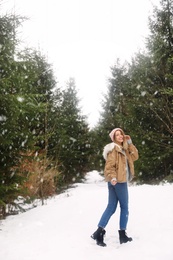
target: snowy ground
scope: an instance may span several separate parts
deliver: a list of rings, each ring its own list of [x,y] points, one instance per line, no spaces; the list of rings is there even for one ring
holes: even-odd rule
[[[153,186],[147,185],[129,187],[130,205],[129,204],[130,215],[127,233],[133,237],[133,242],[120,245],[118,237],[119,208],[106,227],[106,235],[105,240],[107,247],[101,247],[97,246],[90,236],[96,228],[100,217],[107,204],[107,187],[101,176],[95,171],[88,173],[85,184],[80,184],[75,188],[70,189],[64,193],[48,201],[46,205],[35,208],[25,213],[20,214],[16,216],[11,216],[0,222],[0,260],[43,260],[56,259],[67,260],[71,259],[80,260],[110,260],[114,259],[123,260],[132,260],[136,259],[145,260],[173,260],[173,244],[172,240],[173,232],[173,185],[166,184],[166,185]]]

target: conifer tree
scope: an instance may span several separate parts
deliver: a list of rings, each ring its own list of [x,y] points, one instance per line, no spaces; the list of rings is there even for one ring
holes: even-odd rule
[[[127,128],[128,110],[128,108],[127,103],[129,98],[130,92],[128,72],[128,64],[121,65],[119,61],[118,59],[117,62],[111,69],[112,77],[109,78],[108,92],[103,103],[103,107],[104,111],[102,114],[101,122],[102,120],[102,125],[108,129],[108,133],[112,129],[116,127],[122,127],[123,129]]]
[[[133,140],[139,149],[140,159],[136,164],[137,175],[140,179],[145,181],[153,179],[162,179],[172,174],[172,157],[173,153],[172,132],[172,117],[173,113],[172,108],[172,47],[173,18],[172,14],[173,8],[173,1],[166,0],[160,2],[160,7],[154,9],[154,15],[149,19],[150,34],[147,41],[146,52],[136,54],[131,63],[121,69],[118,65],[114,66],[106,101],[104,105],[105,110],[104,114],[109,126],[113,122],[123,128],[126,132],[130,132],[133,137]],[[104,125],[104,131],[108,127]]]
[[[131,66],[132,79],[134,86],[136,84],[138,100],[135,110],[136,123],[140,126],[139,129],[142,141],[139,145],[142,152],[141,169],[144,179],[161,179],[171,174],[172,168],[173,144],[172,139],[173,130],[172,125],[172,117],[173,113],[172,104],[172,97],[169,93],[172,88],[173,79],[172,74],[172,43],[173,21],[173,17],[172,13],[173,7],[173,1],[166,1],[160,1],[160,7],[154,9],[154,15],[150,18],[149,26],[151,33],[149,37],[147,46],[148,50],[148,54],[144,55],[138,55],[135,61],[135,67]]]
[[[19,26],[21,21],[20,17],[16,17],[12,15],[13,16],[6,16],[0,17],[0,105],[0,120],[1,124],[0,139],[1,146],[0,153],[0,204],[4,206],[5,208],[5,204],[12,200],[18,192],[18,184],[20,184],[22,180],[22,176],[18,175],[15,167],[18,163],[20,159],[21,155],[19,154],[18,147],[22,147],[22,136],[18,125],[17,124],[17,118],[20,112],[19,99],[16,94],[19,93],[19,86],[15,84],[15,78],[17,78],[17,63],[15,59],[15,47],[17,43],[15,32],[17,26]]]
[[[0,104],[1,102],[0,113],[1,128],[0,137],[1,146],[0,153],[0,203],[4,208],[6,204],[12,203],[16,197],[20,194],[23,181],[26,180],[27,172],[19,172],[20,165],[23,160],[31,151],[35,152],[39,150],[44,150],[46,157],[49,137],[49,124],[51,128],[51,110],[52,104],[51,100],[52,90],[55,86],[56,83],[50,66],[42,55],[35,51],[29,50],[19,53],[17,52],[16,25],[20,25],[21,21],[20,17],[12,16],[6,16],[0,18],[0,89]]]
[[[79,102],[78,98],[74,79],[71,77],[67,83],[66,87],[62,93],[61,102],[57,104],[55,108],[56,110],[55,122],[56,128],[55,126],[54,136],[52,137],[51,146],[54,142],[56,149],[53,149],[53,154],[57,159],[60,163],[60,168],[62,173],[61,178],[62,176],[64,182],[69,182],[74,181],[81,178],[88,168],[88,158],[90,149],[89,142],[89,130],[88,126],[86,122],[86,118],[83,116],[79,107]],[[55,102],[56,100],[56,94],[55,96]]]

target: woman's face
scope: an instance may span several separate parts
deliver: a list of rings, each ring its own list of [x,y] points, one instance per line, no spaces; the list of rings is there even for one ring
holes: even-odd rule
[[[123,142],[123,136],[122,132],[118,130],[118,131],[115,132],[115,142],[118,144],[122,144]]]

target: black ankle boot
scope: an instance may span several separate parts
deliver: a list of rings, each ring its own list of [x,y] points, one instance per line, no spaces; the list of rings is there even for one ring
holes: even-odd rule
[[[106,246],[106,245],[103,240],[104,238],[104,236],[106,232],[103,228],[99,227],[91,236],[91,239],[92,237],[95,241],[96,240],[97,245],[104,247]]]
[[[132,238],[127,236],[125,230],[120,230],[118,231],[119,233],[119,238],[120,244],[130,242],[132,241]]]

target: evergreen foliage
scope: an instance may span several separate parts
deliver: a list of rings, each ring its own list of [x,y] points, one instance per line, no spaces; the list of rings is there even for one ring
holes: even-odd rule
[[[122,127],[126,133],[131,135],[134,143],[138,148],[140,157],[136,164],[136,171],[137,179],[141,182],[148,182],[165,179],[173,182],[173,168],[172,164],[173,150],[173,26],[173,0],[161,0],[159,8],[154,9],[153,16],[149,18],[150,35],[147,40],[146,52],[136,54],[130,63],[121,64],[118,59],[111,68],[112,75],[109,80],[108,89],[103,101],[103,110],[98,124],[95,128],[90,130],[86,121],[86,117],[82,115],[74,79],[70,78],[66,85],[58,89],[52,67],[41,53],[32,49],[18,50],[17,28],[21,25],[25,18],[12,15],[0,17],[0,122],[1,126],[0,137],[1,148],[0,153],[0,217],[5,215],[6,205],[13,204],[17,196],[27,194],[27,188],[34,182],[35,192],[29,192],[42,199],[52,194],[65,184],[81,180],[86,172],[92,170],[103,171],[104,163],[102,153],[104,145],[110,142],[109,133],[114,127]]]
[[[1,124],[0,141],[1,145],[0,154],[0,204],[4,210],[5,205],[11,201],[18,193],[19,189],[19,184],[23,181],[23,176],[18,175],[15,167],[19,162],[21,155],[19,152],[19,146],[22,151],[22,144],[25,138],[22,136],[21,127],[18,123],[18,117],[20,113],[19,101],[18,96],[20,86],[16,84],[15,80],[18,76],[17,72],[17,63],[14,58],[15,54],[15,46],[16,42],[15,33],[15,26],[20,24],[20,19],[16,17],[12,16],[6,17],[0,17],[0,101],[1,105],[0,110],[0,120]]]
[[[161,7],[154,9],[153,16],[149,20],[149,26],[151,33],[147,40],[146,49],[148,50],[144,53],[138,53],[132,60],[131,64],[120,65],[118,61],[111,70],[112,74],[108,88],[108,93],[103,103],[104,112],[101,117],[100,124],[98,129],[102,129],[103,135],[107,133],[114,127],[122,127],[125,131],[133,137],[133,141],[139,150],[140,159],[136,163],[136,170],[139,181],[161,180],[168,177],[170,181],[173,170],[172,166],[173,148],[173,123],[172,88],[173,84],[172,67],[173,54],[172,49],[173,39],[172,41],[173,23],[173,1],[161,1]],[[105,140],[103,137],[103,144],[104,146]]]
[[[57,99],[59,98],[59,92],[57,97],[57,92],[54,97],[56,106],[55,109],[55,116],[54,118],[55,128],[54,132],[50,146],[56,148],[51,154],[61,162],[60,166],[61,176],[59,177],[63,178],[63,181],[68,182],[79,180],[88,169],[88,158],[90,153],[89,134],[89,129],[85,117],[81,115],[81,112],[79,108],[79,101],[77,96],[77,92],[74,79],[70,78],[66,86],[61,95],[61,101],[57,103]]]
[[[17,51],[16,25],[20,26],[20,17],[12,16],[1,17],[0,26],[0,59],[1,63],[0,68],[0,119],[1,125],[0,140],[1,144],[0,155],[0,215],[5,216],[6,206],[14,204],[15,199],[20,195],[31,194],[31,190],[26,191],[31,186],[35,187],[32,193],[38,198],[44,199],[48,194],[52,195],[52,191],[56,192],[57,188],[64,184],[81,179],[88,168],[88,159],[90,151],[89,138],[89,129],[86,122],[86,118],[82,116],[78,104],[77,93],[74,80],[70,79],[65,90],[63,91],[57,88],[55,79],[51,66],[42,54],[32,49],[28,49]],[[33,185],[30,180],[34,181]]]

